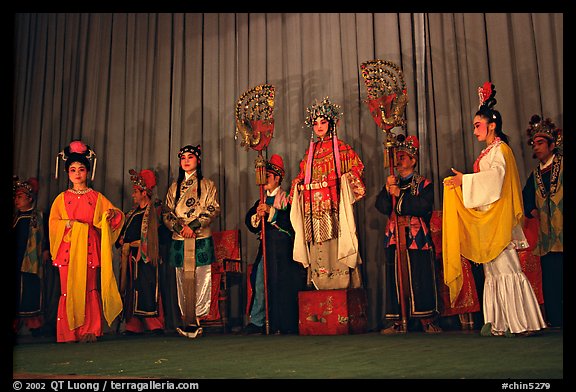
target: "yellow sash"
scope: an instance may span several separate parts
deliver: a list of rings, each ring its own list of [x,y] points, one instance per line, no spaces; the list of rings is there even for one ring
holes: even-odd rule
[[[122,211],[116,209],[116,213],[122,214],[122,220],[117,229],[113,231],[107,219],[109,209],[115,207],[106,199],[100,194],[98,200],[95,211],[93,224],[101,229],[101,258],[100,262],[101,268],[101,292],[104,316],[109,326],[120,313],[123,307],[122,300],[118,288],[113,269],[113,246],[121,231],[124,220],[124,215]]]
[[[507,144],[501,142],[500,147],[506,162],[506,171],[503,182],[500,198],[490,205],[489,210],[481,211],[464,207],[461,187],[444,186],[442,244],[444,275],[444,282],[449,288],[451,304],[454,303],[460,292],[463,282],[460,255],[477,263],[486,263],[492,261],[508,246],[512,239],[512,231],[515,226],[520,223],[523,215],[523,206],[520,182],[515,159],[512,151]]]
[[[55,200],[51,208],[49,223],[50,237],[50,248],[53,259],[57,256],[61,241],[70,241],[70,256],[68,269],[66,310],[70,329],[74,329],[84,324],[85,317],[87,260],[88,224],[76,221],[72,223],[70,231],[64,239],[64,233],[69,219],[65,206],[63,192]],[[104,315],[109,326],[122,309],[122,303],[113,270],[112,261],[112,253],[113,245],[120,233],[124,217],[123,211],[115,210],[122,215],[122,221],[117,230],[112,231],[106,218],[108,209],[115,208],[103,195],[99,193],[94,214],[93,225],[101,230],[101,258],[100,262],[101,272],[101,292]]]

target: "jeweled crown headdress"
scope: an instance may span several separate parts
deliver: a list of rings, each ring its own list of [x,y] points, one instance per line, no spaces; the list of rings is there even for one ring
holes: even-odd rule
[[[20,180],[18,176],[14,175],[13,178],[13,195],[15,196],[17,192],[23,192],[30,197],[34,197],[38,192],[39,188],[39,184],[38,179],[33,177],[26,180]]]
[[[419,141],[417,137],[412,135],[405,137],[401,134],[397,136],[396,151],[404,151],[414,157],[418,158],[419,146]]]
[[[555,123],[549,118],[542,119],[539,115],[536,114],[531,116],[529,123],[529,127],[526,131],[529,138],[528,144],[533,144],[534,138],[538,136],[544,137],[555,143],[556,143],[557,147],[562,144],[562,129],[556,127]]]
[[[319,102],[317,101],[306,109],[307,114],[304,122],[307,127],[313,127],[313,124],[316,118],[321,117],[325,118],[325,119],[334,123],[342,117],[343,113],[339,110],[342,108],[338,105],[330,102],[329,97],[325,97],[322,101]]]

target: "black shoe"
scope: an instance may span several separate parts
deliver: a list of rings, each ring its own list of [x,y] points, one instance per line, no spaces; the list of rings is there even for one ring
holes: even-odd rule
[[[154,336],[160,336],[164,335],[164,330],[159,328],[160,329],[155,329],[150,331],[150,334]]]
[[[252,323],[250,323],[243,329],[242,334],[245,335],[258,335],[263,334],[264,330],[264,326],[258,326]]]
[[[126,330],[121,334],[124,336],[139,336],[143,334],[144,333],[131,331],[130,330]]]

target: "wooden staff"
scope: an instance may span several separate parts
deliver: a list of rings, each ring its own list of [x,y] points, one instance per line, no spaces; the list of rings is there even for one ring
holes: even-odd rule
[[[400,233],[400,229],[404,230],[405,225],[400,226],[398,220],[400,219],[396,213],[395,225],[396,239],[395,258],[397,270],[399,290],[399,302],[400,302],[402,322],[401,327],[403,332],[407,332],[407,316],[404,291],[404,284],[403,266],[402,264],[405,258],[406,251],[405,247],[406,243],[400,239],[404,237],[404,233]],[[395,138],[393,134],[387,131],[387,139],[385,143],[385,148],[388,155],[384,158],[388,158],[390,173],[390,175],[394,176],[395,156]],[[392,203],[392,212],[395,213],[397,199],[395,195],[391,193]]]
[[[267,275],[267,258],[266,245],[265,224],[266,220],[265,217],[261,217],[261,234],[262,252],[263,274],[265,304],[265,325],[266,335],[269,335],[270,330],[269,321],[269,313]],[[262,151],[260,150],[256,159],[255,167],[256,169],[256,181],[260,189],[260,202],[261,204],[266,202],[266,198],[264,186],[265,186],[267,182],[266,163],[262,155]]]
[[[236,122],[236,127],[235,140],[238,136],[242,136],[242,140],[241,145],[258,151],[255,165],[256,177],[256,182],[260,187],[260,203],[266,203],[264,187],[267,183],[266,162],[262,154],[269,144],[273,136],[274,126],[273,112],[274,108],[275,86],[268,84],[262,84],[250,89],[243,93],[237,103],[235,112]],[[263,267],[264,288],[265,302],[265,314],[266,334],[269,334],[269,314],[267,280],[267,260],[266,249],[265,218],[261,217],[261,224],[262,257]]]

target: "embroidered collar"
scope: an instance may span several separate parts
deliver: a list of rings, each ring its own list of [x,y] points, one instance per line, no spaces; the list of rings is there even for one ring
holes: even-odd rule
[[[540,162],[539,164],[540,170],[544,170],[546,168],[551,165],[554,159],[556,154],[552,154],[547,161],[547,162],[544,163]]]
[[[474,173],[476,173],[480,171],[479,164],[483,157],[485,156],[490,152],[492,148],[498,145],[502,142],[500,138],[496,137],[490,145],[489,145],[484,149],[482,151],[479,155],[474,163],[473,168]]]
[[[542,198],[552,197],[555,195],[559,187],[559,181],[561,165],[561,155],[555,154],[552,158],[550,165],[552,165],[550,177],[550,188],[547,192],[542,176],[543,169],[539,165],[536,169],[534,173],[537,187],[540,194]]]
[[[188,173],[185,172],[185,176],[184,181],[186,182],[190,180],[196,173],[196,170],[192,171],[194,172]]]
[[[71,188],[67,190],[74,194],[79,195],[83,195],[93,190],[91,189],[93,188],[87,188],[83,190],[76,190],[72,188]]]
[[[401,178],[400,190],[404,191],[410,189],[411,196],[412,195],[417,195],[418,193],[418,188],[420,184],[424,179],[424,177],[419,174],[419,173],[415,171],[405,178]]]

